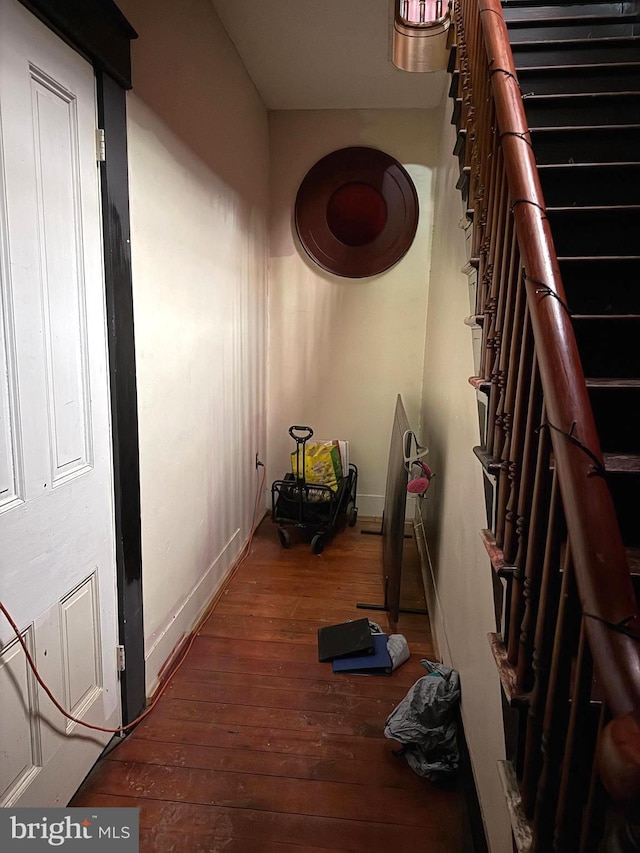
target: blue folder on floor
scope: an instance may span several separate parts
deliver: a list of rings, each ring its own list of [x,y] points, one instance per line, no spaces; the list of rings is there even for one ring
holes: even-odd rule
[[[384,675],[390,675],[392,670],[392,662],[387,647],[387,634],[373,634],[374,649],[372,654],[353,656],[332,660],[333,673]]]

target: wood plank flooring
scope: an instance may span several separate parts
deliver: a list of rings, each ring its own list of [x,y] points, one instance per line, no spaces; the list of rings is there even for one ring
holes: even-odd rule
[[[228,585],[194,643],[185,664],[173,678],[155,710],[128,737],[97,764],[70,805],[77,806],[131,806],[140,808],[140,853],[223,851],[227,853],[322,853],[340,851],[449,853],[470,850],[461,794],[453,788],[439,787],[415,775],[404,760],[391,754],[394,744],[382,736],[386,717],[424,671],[420,658],[435,658],[427,616],[402,614],[395,629],[384,612],[356,610],[356,602],[382,603],[381,537],[361,534],[361,530],[378,526],[370,520],[339,530],[320,556],[313,555],[303,537],[295,535],[291,549],[282,550],[270,519],[264,520],[255,536],[251,552]],[[412,654],[410,660],[389,677],[333,675],[331,665],[317,661],[317,627],[367,615],[387,631],[405,634]],[[406,540],[402,595],[403,607],[425,607],[414,542]]]

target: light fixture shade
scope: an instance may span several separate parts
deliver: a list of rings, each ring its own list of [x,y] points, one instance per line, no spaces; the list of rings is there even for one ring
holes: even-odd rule
[[[449,6],[446,0],[409,0],[396,0],[395,6],[392,48],[392,60],[394,65],[401,70],[412,72],[430,72],[447,69],[448,60],[447,36],[450,24]]]

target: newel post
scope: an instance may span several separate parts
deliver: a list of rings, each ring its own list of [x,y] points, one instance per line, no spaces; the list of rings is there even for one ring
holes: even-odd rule
[[[640,722],[637,716],[632,713],[612,719],[601,732],[598,744],[597,759],[602,783],[614,803],[633,823],[640,824]]]

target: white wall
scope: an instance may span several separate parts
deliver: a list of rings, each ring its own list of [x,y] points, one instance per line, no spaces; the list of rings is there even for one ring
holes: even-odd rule
[[[148,688],[152,687],[162,664],[192,624],[247,539],[251,525],[256,484],[255,453],[265,454],[266,266],[268,175],[268,126],[266,110],[208,0],[155,0],[120,0],[119,5],[140,36],[132,43],[134,87],[127,100],[128,116],[133,275],[140,441],[144,612]]]
[[[437,147],[437,131],[432,111],[421,110],[335,111],[287,111],[270,113],[271,190],[270,294],[269,299],[268,457],[271,479],[283,476],[290,463],[287,456],[294,446],[287,432],[291,424],[311,425],[318,437],[350,439],[352,460],[359,466],[358,508],[361,515],[380,515],[382,511],[390,433],[397,393],[402,393],[410,420],[417,425],[421,394],[432,223],[432,179]],[[364,279],[343,278],[323,271],[310,260],[297,240],[291,215],[298,187],[311,165],[333,150],[358,144],[380,149],[401,161],[412,178],[419,194],[420,216],[416,238],[409,252],[396,266],[381,275]]]
[[[468,280],[461,270],[467,259],[464,232],[458,227],[464,213],[460,193],[454,188],[458,177],[458,161],[452,154],[455,134],[447,119],[450,106],[446,103],[442,131],[441,157],[435,180],[434,232],[424,371],[423,439],[430,449],[428,461],[435,474],[426,499],[419,503],[432,562],[426,573],[436,586],[429,590],[429,613],[443,660],[460,671],[462,690],[462,715],[491,853],[512,853],[510,825],[496,763],[505,756],[499,680],[486,635],[495,629],[490,564],[478,532],[487,525],[481,467],[471,450],[480,441],[475,393],[467,379],[474,374],[471,330],[462,322],[470,313]]]

